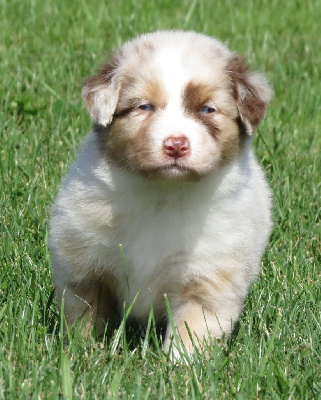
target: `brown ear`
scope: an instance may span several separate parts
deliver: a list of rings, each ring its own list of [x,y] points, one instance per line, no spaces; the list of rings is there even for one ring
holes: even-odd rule
[[[232,85],[234,95],[242,122],[248,134],[251,136],[265,115],[268,104],[272,96],[272,91],[268,84],[264,75],[256,72],[250,72],[243,59],[238,54],[233,54],[227,65],[227,69]]]
[[[111,121],[118,101],[119,89],[118,79],[116,78],[115,73],[117,69],[117,64],[114,62],[110,62],[101,68],[96,75],[90,77],[86,80],[82,90],[82,95],[85,101],[86,107],[95,122],[103,126],[107,126]]]

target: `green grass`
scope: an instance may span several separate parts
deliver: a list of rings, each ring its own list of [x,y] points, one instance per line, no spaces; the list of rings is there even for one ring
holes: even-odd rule
[[[0,173],[0,399],[171,399],[321,399],[321,317],[320,206],[321,142],[320,91],[321,39],[320,31],[321,1],[273,0],[224,1],[196,0],[67,0],[0,0],[0,122],[1,126]],[[75,156],[78,145],[90,127],[90,119],[83,106],[80,94],[80,81],[92,72],[108,52],[125,40],[142,32],[175,28],[194,30],[218,37],[246,57],[255,68],[267,72],[275,93],[268,115],[259,129],[255,145],[274,192],[274,230],[265,256],[260,280],[253,286],[241,317],[238,330],[230,342],[221,347],[211,346],[209,361],[200,356],[185,366],[172,365],[162,352],[152,323],[146,341],[125,333],[122,326],[106,346],[91,339],[84,341],[76,329],[67,345],[62,338],[57,304],[53,298],[50,259],[46,245],[49,209],[61,179]],[[137,343],[130,343],[132,336]]]

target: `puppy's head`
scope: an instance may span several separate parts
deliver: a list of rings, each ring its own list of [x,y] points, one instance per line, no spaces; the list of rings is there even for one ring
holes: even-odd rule
[[[211,173],[224,164],[230,162],[237,157],[244,140],[252,134],[264,116],[272,92],[261,74],[250,72],[240,57],[230,51],[219,41],[206,36],[190,32],[157,32],[142,36],[126,44],[114,54],[113,59],[94,76],[88,79],[83,89],[83,94],[87,108],[94,120],[101,151],[121,167],[149,177],[162,177],[170,180],[183,179],[196,179]]]

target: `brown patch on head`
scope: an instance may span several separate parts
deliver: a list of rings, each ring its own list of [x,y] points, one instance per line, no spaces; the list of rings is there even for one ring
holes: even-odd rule
[[[209,102],[213,101],[214,88],[212,88],[208,85],[201,83],[197,83],[190,81],[186,86],[183,93],[183,106],[186,113],[192,116],[206,126],[210,134],[215,138],[218,132],[218,128],[215,123],[215,121],[205,114],[202,114],[201,110],[203,106],[209,104]]]
[[[222,97],[224,93],[224,101],[225,103],[226,92],[225,94],[226,89],[209,85],[210,84],[198,83],[192,81],[187,84],[183,93],[183,103],[185,112],[206,127],[208,132],[216,143],[220,154],[220,159],[221,163],[227,163],[236,158],[239,153],[241,142],[240,132],[237,120],[226,107],[219,107],[220,103],[220,97]],[[210,113],[206,114],[201,111],[204,106],[215,108],[216,110]]]
[[[143,83],[144,89],[143,89],[146,94],[148,101],[150,98],[151,104],[152,104],[157,108],[165,108],[167,104],[168,98],[168,96],[163,86],[159,81],[159,80],[155,79],[154,81],[149,80]]]
[[[202,83],[198,83],[191,81],[186,85],[184,90],[183,97],[183,104],[186,111],[192,114],[194,113],[208,103],[208,102],[213,101],[214,93],[215,88],[211,88],[209,84]]]
[[[125,116],[136,109],[138,109],[140,105],[147,104],[151,104],[155,110],[164,109],[167,103],[167,95],[157,76],[156,71],[153,75],[153,79],[145,79],[139,75],[136,76],[126,75],[122,77],[122,86],[120,91],[119,98],[114,117],[120,117]]]
[[[227,64],[226,69],[231,81],[233,94],[237,104],[241,120],[245,127],[247,133],[252,134],[264,117],[272,92],[266,81],[265,77],[261,74],[250,72],[248,66],[245,64],[244,59],[234,53]]]

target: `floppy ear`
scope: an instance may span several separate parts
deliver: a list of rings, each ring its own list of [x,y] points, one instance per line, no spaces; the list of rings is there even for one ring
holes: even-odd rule
[[[105,127],[111,122],[118,101],[119,89],[119,85],[115,76],[115,72],[117,69],[117,64],[111,62],[101,68],[96,75],[90,77],[86,80],[82,90],[82,95],[85,101],[86,107],[88,111],[91,115],[95,123],[96,123]]]
[[[241,120],[248,134],[251,136],[265,115],[268,104],[272,96],[272,90],[269,86],[267,81],[264,75],[256,72],[250,72],[242,57],[236,54],[233,54],[227,65],[227,71],[230,77],[234,96],[236,101]]]

